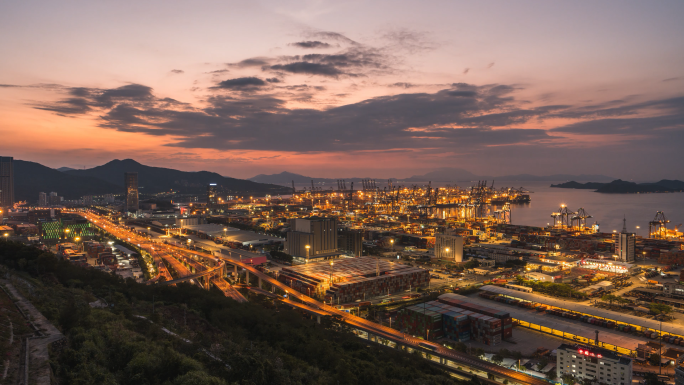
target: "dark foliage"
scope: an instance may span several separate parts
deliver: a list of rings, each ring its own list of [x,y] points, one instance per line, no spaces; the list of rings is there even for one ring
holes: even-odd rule
[[[149,286],[108,274],[75,266],[48,253],[17,243],[0,241],[0,263],[26,276],[33,284],[31,300],[67,336],[67,346],[51,355],[51,366],[62,384],[212,384],[456,384],[460,383],[429,362],[399,350],[370,345],[349,332],[344,324],[329,318],[318,324],[263,297],[254,297],[250,303],[240,304],[223,296],[219,291],[208,291],[186,284],[170,287]],[[91,308],[88,304],[99,297],[109,303],[106,309]],[[162,330],[162,325],[192,342],[187,342]],[[156,311],[151,314],[153,300]]]

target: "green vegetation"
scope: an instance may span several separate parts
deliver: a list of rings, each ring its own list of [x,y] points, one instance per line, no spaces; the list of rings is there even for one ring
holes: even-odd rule
[[[285,262],[292,263],[294,257],[286,253],[279,251],[272,250],[270,253],[271,257],[274,259]]]
[[[620,296],[618,296],[610,294],[606,294],[601,297],[601,300],[605,302],[609,302],[610,305],[614,304],[612,303],[614,302],[621,305],[632,302],[627,299]]]
[[[541,282],[530,280],[525,280],[521,275],[516,278],[518,284],[530,287],[535,291],[558,297],[586,299],[589,296],[585,293],[574,290],[570,285],[559,283],[545,282]]]
[[[661,314],[665,315],[669,314],[672,310],[673,309],[669,306],[664,304],[658,303],[651,303],[649,306],[650,311],[654,314],[657,315]]]
[[[223,296],[218,290],[206,291],[188,284],[180,284],[174,287],[149,286],[90,269],[85,269],[58,259],[52,254],[17,243],[0,241],[0,270],[8,267],[18,279],[16,285],[35,306],[66,335],[66,345],[52,350],[50,360],[53,371],[60,383],[81,384],[219,385],[238,384],[461,384],[435,365],[398,349],[388,349],[359,339],[339,320],[326,316],[320,325],[264,297],[252,297],[250,303],[240,304]],[[110,305],[102,309],[88,306],[99,298]],[[169,334],[162,327],[178,335]]]

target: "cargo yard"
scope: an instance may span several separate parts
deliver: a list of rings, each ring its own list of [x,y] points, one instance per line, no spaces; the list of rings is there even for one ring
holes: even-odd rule
[[[280,281],[303,293],[325,296],[326,301],[338,304],[368,299],[375,297],[418,288],[427,284],[429,280],[429,274],[427,270],[399,263],[373,258],[362,257],[350,259],[339,259],[334,261],[311,263],[303,265],[282,268],[277,276]]]

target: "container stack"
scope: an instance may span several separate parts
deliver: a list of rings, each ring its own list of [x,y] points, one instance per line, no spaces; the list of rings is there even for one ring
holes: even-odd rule
[[[397,320],[400,329],[407,333],[425,338],[434,339],[445,337],[455,341],[467,341],[471,339],[490,345],[497,345],[501,342],[503,325],[502,320],[469,310],[456,307],[435,301],[425,303],[405,308],[400,311]],[[435,318],[436,314],[440,317],[440,322]],[[435,330],[438,325],[442,330]]]
[[[405,308],[400,311],[397,316],[397,322],[400,330],[408,334],[422,337],[428,340],[438,339],[443,337],[443,319],[442,314],[432,310],[422,304]]]
[[[468,301],[469,298],[459,295],[448,293],[439,296],[438,301],[448,305],[472,311],[473,312],[485,315],[496,319],[501,320],[500,334],[502,339],[504,339],[512,337],[512,320],[510,313],[500,310],[490,308],[477,304]]]

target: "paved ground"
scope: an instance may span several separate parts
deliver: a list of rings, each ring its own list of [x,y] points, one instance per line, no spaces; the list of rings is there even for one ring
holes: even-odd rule
[[[27,315],[33,323],[45,337],[33,338],[29,340],[29,350],[30,354],[29,363],[29,378],[31,384],[46,385],[50,385],[50,374],[48,344],[63,338],[62,333],[53,325],[27,300],[18,291],[9,281],[4,280],[0,280],[0,282],[11,294],[15,298],[15,302],[25,315]]]

